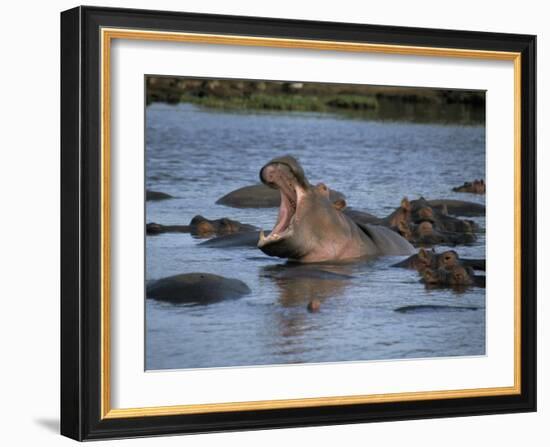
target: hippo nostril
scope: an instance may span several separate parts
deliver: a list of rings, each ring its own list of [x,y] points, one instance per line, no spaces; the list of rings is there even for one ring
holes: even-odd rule
[[[260,180],[264,183],[270,183],[268,176],[269,174],[269,168],[271,168],[271,166],[265,166],[261,169],[260,174]]]

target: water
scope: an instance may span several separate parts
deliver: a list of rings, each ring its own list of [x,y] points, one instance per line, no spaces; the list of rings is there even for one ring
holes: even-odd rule
[[[253,248],[216,249],[197,246],[200,241],[187,234],[164,234],[146,239],[146,281],[181,273],[206,272],[239,279],[248,284],[253,293],[240,299],[203,306],[174,305],[146,299],[146,369],[187,368],[436,357],[445,356],[483,355],[485,351],[485,289],[472,288],[459,292],[448,289],[426,290],[415,271],[388,267],[402,257],[382,257],[372,261],[342,266],[327,266],[327,270],[352,276],[348,280],[299,278],[283,280],[274,277],[273,268],[285,260],[272,258]],[[484,197],[450,192],[452,187],[485,175],[485,131],[483,126],[464,126],[373,121],[310,113],[236,113],[213,111],[186,104],[175,105],[153,104],[146,109],[146,183],[148,189],[170,193],[175,199],[146,203],[146,220],[166,224],[187,224],[196,213],[211,218],[227,217],[270,230],[276,221],[277,209],[237,209],[215,204],[216,199],[236,188],[257,182],[259,168],[276,155],[291,154],[299,159],[312,183],[321,181],[346,195],[348,204],[383,217],[396,208],[402,197],[453,198],[484,203]],[[394,312],[399,306],[426,305],[476,306],[478,310],[406,313]],[[485,239],[482,233],[475,245],[456,248],[462,257],[485,258]],[[307,313],[306,306],[311,298],[321,299],[321,312]],[[475,218],[481,227],[485,229],[485,218]]]

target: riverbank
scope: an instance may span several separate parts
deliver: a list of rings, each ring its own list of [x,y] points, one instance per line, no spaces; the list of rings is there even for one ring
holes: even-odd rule
[[[232,110],[287,111],[343,113],[373,119],[390,119],[425,122],[440,121],[468,124],[482,124],[485,119],[485,92],[402,87],[394,87],[351,84],[340,84],[261,81],[213,80],[149,76],[146,80],[146,103],[163,102],[172,104],[183,103],[190,103],[209,108]]]

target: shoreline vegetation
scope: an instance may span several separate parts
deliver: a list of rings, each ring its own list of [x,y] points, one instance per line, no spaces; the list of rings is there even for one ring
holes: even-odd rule
[[[481,91],[472,91],[420,88],[412,87],[394,87],[353,84],[341,84],[259,81],[201,79],[155,76],[146,76],[146,105],[157,102],[162,102],[170,104],[189,103],[208,108],[241,111],[267,111],[332,113],[341,114],[356,118],[420,122],[439,122],[465,124],[483,124],[485,120],[485,93]]]

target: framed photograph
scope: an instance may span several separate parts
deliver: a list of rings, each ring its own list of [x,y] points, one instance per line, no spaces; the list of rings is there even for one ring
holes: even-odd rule
[[[536,349],[535,36],[88,7],[79,7],[61,13],[61,123],[62,221],[61,434],[80,440],[536,411]]]

